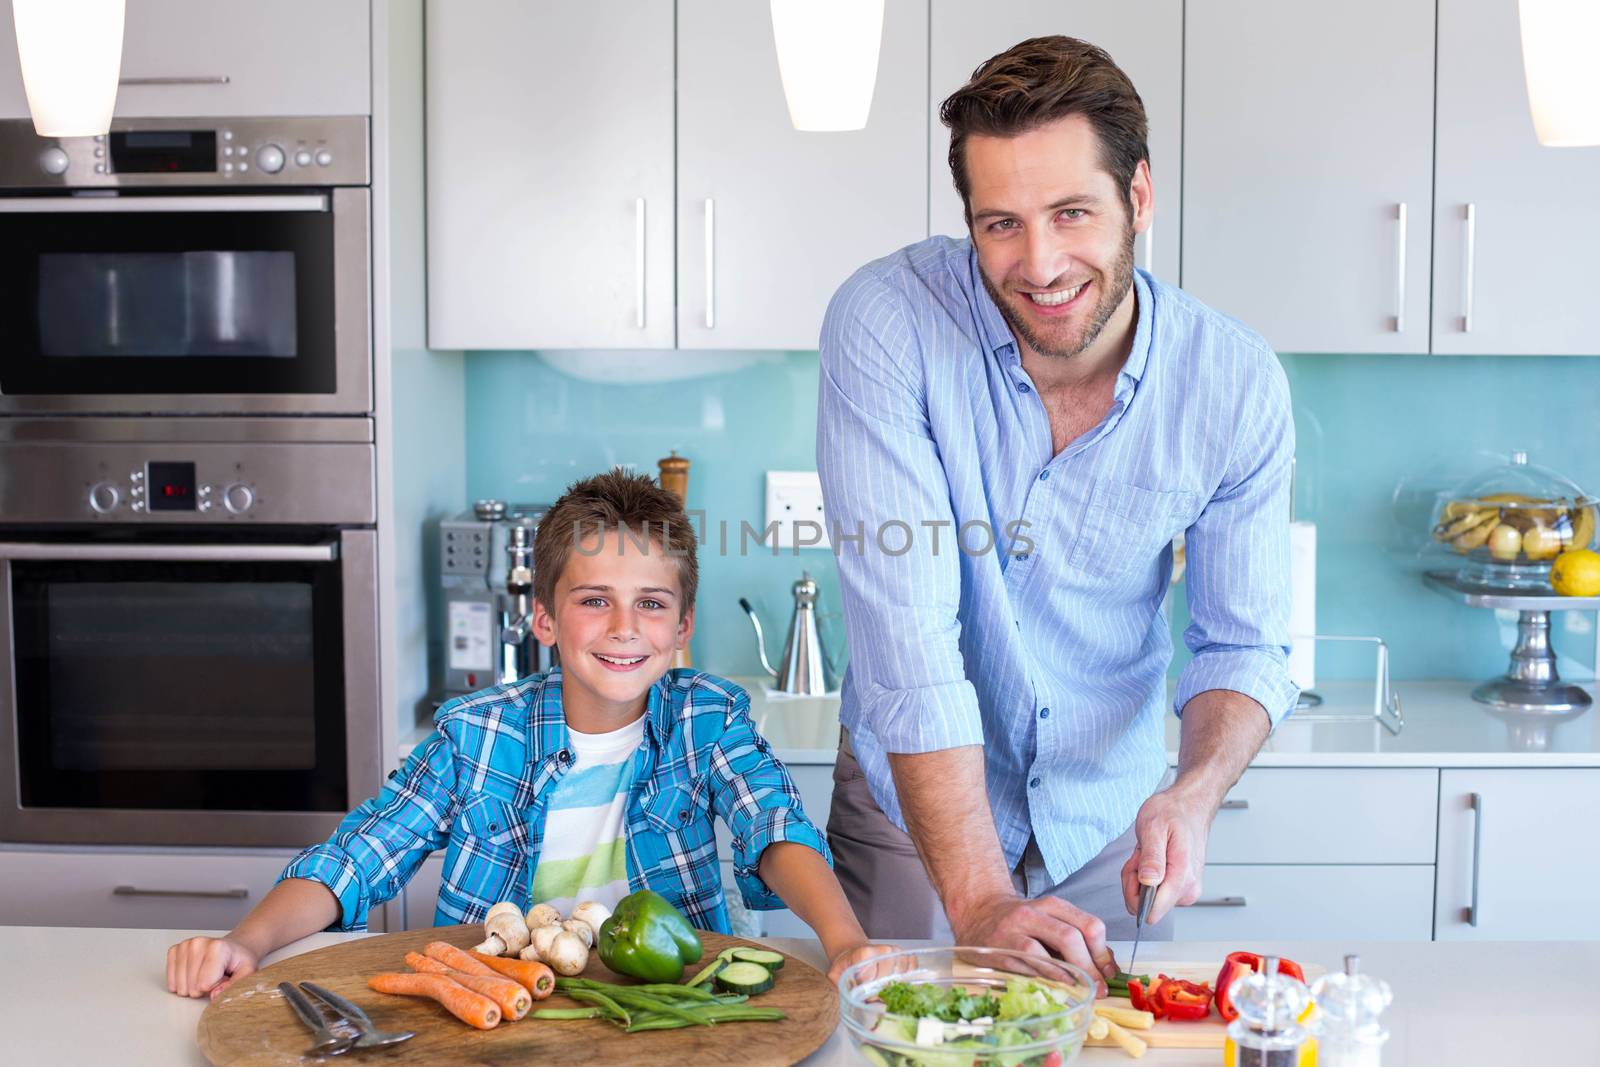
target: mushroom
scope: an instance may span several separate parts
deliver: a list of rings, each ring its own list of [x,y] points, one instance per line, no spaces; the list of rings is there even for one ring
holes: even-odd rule
[[[581,921],[588,925],[592,933],[589,943],[591,947],[598,941],[601,926],[611,914],[611,909],[601,902],[591,900],[580,903],[572,911],[571,919]]]
[[[474,950],[491,956],[515,955],[530,943],[530,933],[519,906],[510,902],[502,902],[491,907],[484,923],[486,938]]]
[[[556,937],[564,932],[559,925],[546,925],[531,931],[531,942],[519,952],[522,959],[549,962],[552,943]]]
[[[562,920],[559,910],[549,903],[542,903],[529,910],[526,916],[526,923],[530,930],[537,929],[544,926],[559,925]]]
[[[584,943],[586,949],[593,947],[595,936],[594,931],[587,922],[576,918],[563,921],[559,928],[576,936]]]
[[[558,931],[552,941],[544,962],[548,963],[554,971],[564,976],[574,976],[580,974],[587,965],[589,950],[580,937],[569,931]]]

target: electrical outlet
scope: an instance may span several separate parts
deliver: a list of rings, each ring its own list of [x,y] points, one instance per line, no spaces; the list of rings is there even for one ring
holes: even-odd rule
[[[765,526],[777,523],[778,548],[793,549],[797,544],[802,548],[831,548],[823,507],[823,499],[819,476],[815,471],[767,471],[766,476],[766,497]]]

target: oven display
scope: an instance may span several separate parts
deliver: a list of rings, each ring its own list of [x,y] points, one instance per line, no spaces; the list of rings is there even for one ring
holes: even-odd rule
[[[195,496],[196,477],[194,463],[184,462],[149,462],[147,479],[150,511],[196,511]]]
[[[215,172],[217,168],[216,131],[130,131],[109,133],[112,168],[118,173],[154,173]]]

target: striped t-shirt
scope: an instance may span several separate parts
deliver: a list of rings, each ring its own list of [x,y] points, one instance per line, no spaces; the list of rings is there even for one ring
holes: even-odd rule
[[[598,734],[586,734],[569,729],[569,746],[575,757],[573,768],[555,787],[547,803],[543,846],[533,878],[532,901],[552,904],[565,915],[580,901],[593,900],[613,908],[629,891],[625,857],[624,817],[633,777],[634,756],[643,739],[644,716],[617,730]]]

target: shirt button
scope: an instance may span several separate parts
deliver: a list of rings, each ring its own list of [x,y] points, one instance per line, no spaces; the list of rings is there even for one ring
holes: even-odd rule
[[[1043,470],[1039,476],[1039,480],[1043,481],[1048,479],[1050,476],[1050,470]]]
[[[1030,780],[1029,784],[1031,788],[1038,788],[1041,783],[1041,777],[1035,776]]]
[[[567,764],[571,762],[572,758],[571,753],[567,750],[561,750],[558,754],[557,758],[560,763]]]
[[[1017,389],[1019,393],[1026,394],[1030,392],[1030,385],[1020,382],[1017,385]]]
[[[678,813],[678,820],[680,824],[689,822],[689,813],[686,809]]]
[[[1029,561],[1030,555],[1025,553],[1024,554],[1020,554],[1015,557],[1018,562],[1024,562]]]
[[[1050,707],[1045,707],[1040,710],[1039,715],[1041,719],[1045,719],[1049,717],[1050,713]]]

